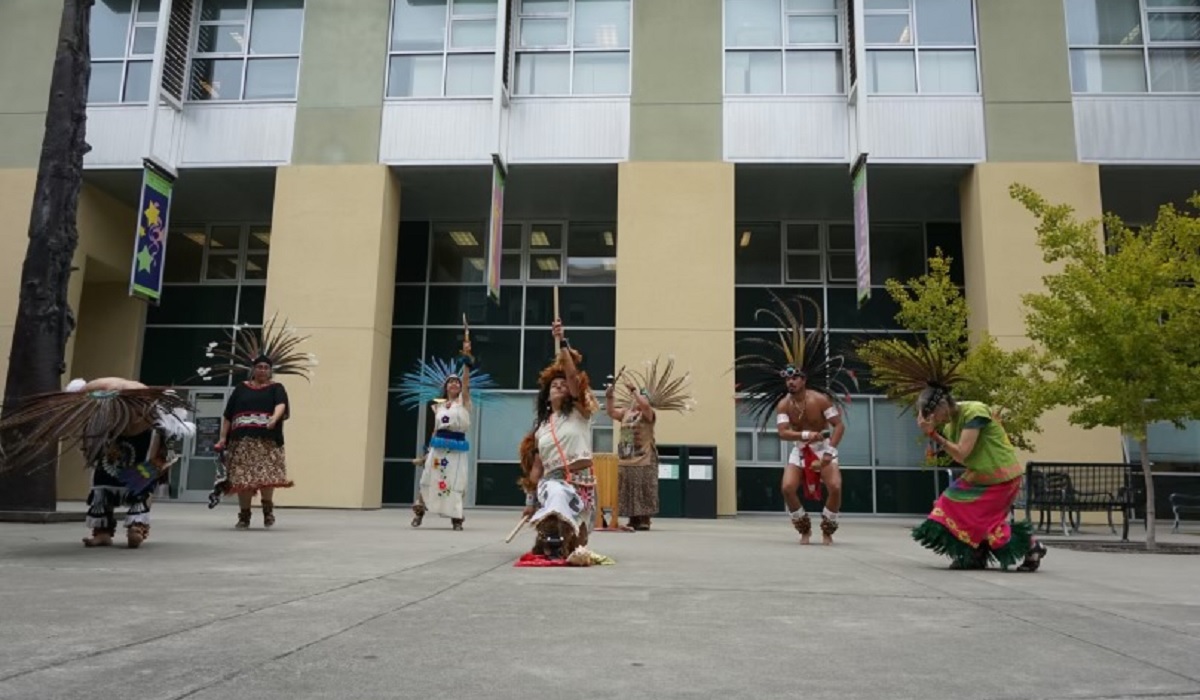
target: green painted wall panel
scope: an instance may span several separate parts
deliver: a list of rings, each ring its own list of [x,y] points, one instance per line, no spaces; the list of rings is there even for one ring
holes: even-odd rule
[[[389,37],[390,0],[307,0],[293,156],[293,163],[377,163],[386,62]]]
[[[709,161],[722,159],[723,0],[636,0],[633,4],[633,26],[630,160],[677,161]]]
[[[631,106],[631,160],[654,161],[722,161],[722,106],[719,102],[715,104],[635,104]]]
[[[51,0],[0,0],[0,135],[0,168],[21,167],[36,167],[40,151],[58,31],[62,15],[62,3]]]
[[[1064,4],[1056,0],[977,0],[983,95],[985,104],[988,159],[994,161],[1075,161],[1076,155]]]
[[[370,163],[378,162],[379,147],[382,113],[381,106],[345,107],[306,107],[301,105],[297,110],[293,151],[293,162],[299,164],[325,164]]]
[[[1076,161],[1076,155],[1073,107],[1070,103],[1045,102],[1041,103],[985,103],[984,112],[987,135],[988,158],[992,161],[1025,162],[1049,162]]]

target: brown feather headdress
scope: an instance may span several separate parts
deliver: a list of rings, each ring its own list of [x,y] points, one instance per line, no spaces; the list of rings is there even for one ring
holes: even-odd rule
[[[675,365],[673,357],[668,357],[664,368],[660,369],[660,358],[645,362],[644,370],[630,370],[629,374],[634,384],[644,391],[651,407],[657,411],[691,412],[694,408],[695,402],[690,392],[690,372],[678,377],[672,377]],[[623,383],[619,383],[623,373],[622,369],[611,381],[620,384],[615,392],[616,406],[623,409],[633,404],[633,395]]]
[[[294,329],[288,326],[286,319],[281,323],[275,313],[260,331],[237,327],[227,333],[229,337],[227,344],[232,350],[217,342],[210,342],[206,349],[206,358],[220,358],[224,363],[198,369],[198,376],[205,381],[241,372],[250,374],[255,364],[264,361],[269,363],[274,374],[294,375],[309,379],[313,369],[318,364],[315,355],[298,351],[299,345],[311,336],[298,336]]]
[[[845,357],[829,354],[829,340],[825,330],[820,308],[814,301],[799,295],[789,303],[772,293],[775,309],[757,309],[755,316],[767,316],[776,330],[777,339],[749,338],[741,342],[754,350],[735,358],[735,368],[746,373],[746,381],[737,388],[747,397],[741,403],[744,411],[766,426],[779,401],[787,395],[785,378],[798,374],[806,377],[806,387],[824,394],[837,406],[842,407],[850,400],[850,394],[858,389],[858,381],[853,371],[845,369]],[[805,305],[812,307],[814,314],[810,331],[805,331]]]
[[[906,409],[919,401],[923,393],[928,393],[919,409],[923,414],[936,407],[941,401],[950,397],[952,388],[963,379],[959,371],[962,359],[951,358],[924,342],[914,343],[894,338],[872,341],[859,345],[856,354],[871,367],[874,383],[884,387],[890,399],[903,401]]]
[[[144,387],[119,390],[74,390],[46,393],[27,397],[6,407],[10,410],[0,423],[0,437],[6,438],[0,453],[0,471],[21,465],[39,468],[53,463],[58,454],[57,450],[41,464],[36,463],[39,453],[63,443],[66,448],[81,447],[90,465],[114,438],[145,426],[157,426],[176,436],[188,431],[190,426],[185,417],[193,409],[187,401],[167,387]]]

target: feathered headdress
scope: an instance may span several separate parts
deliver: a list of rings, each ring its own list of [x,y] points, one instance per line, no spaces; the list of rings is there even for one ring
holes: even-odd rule
[[[0,422],[0,435],[13,437],[0,452],[0,471],[31,461],[42,450],[55,447],[61,442],[68,448],[82,447],[89,466],[113,439],[141,425],[162,429],[169,437],[178,438],[194,433],[194,426],[186,419],[192,408],[187,401],[166,387],[150,387],[115,390],[82,391],[83,385],[73,381],[69,390],[30,396],[9,407],[12,412]],[[58,453],[55,449],[54,456],[46,463],[52,463]],[[32,464],[35,468],[47,465]]]
[[[903,401],[905,410],[916,403],[924,392],[931,390],[919,409],[923,414],[933,409],[943,400],[950,397],[952,388],[963,379],[958,371],[962,361],[961,357],[953,359],[923,342],[913,343],[900,339],[891,338],[867,342],[858,346],[856,354],[871,367],[873,382],[884,387],[889,398]]]
[[[408,408],[419,407],[441,398],[447,381],[451,378],[461,378],[463,369],[467,362],[467,358],[461,357],[450,360],[432,358],[427,362],[421,358],[416,362],[413,369],[403,374],[397,387],[400,406]],[[472,402],[478,404],[485,402],[491,398],[491,390],[499,388],[491,376],[485,373],[472,369],[470,376],[470,392]]]
[[[197,375],[207,382],[214,377],[230,375],[239,372],[250,373],[255,365],[261,362],[270,363],[273,374],[287,374],[310,378],[312,368],[318,365],[315,355],[298,352],[297,347],[310,336],[300,336],[284,321],[280,324],[275,313],[259,332],[238,326],[227,332],[229,339],[226,343],[232,350],[215,341],[208,344],[205,357],[224,360],[223,364],[198,368]]]
[[[657,411],[667,411],[688,412],[694,409],[695,403],[690,393],[690,372],[680,377],[672,377],[674,366],[674,358],[668,357],[665,368],[660,372],[660,358],[650,361],[645,361],[645,370],[631,370],[629,374],[633,383],[645,392],[649,404]],[[615,394],[616,404],[619,408],[625,408],[632,404],[634,397],[624,384],[620,384]],[[612,379],[612,383],[619,383],[623,373],[622,369]]]
[[[751,338],[742,341],[756,351],[735,358],[735,368],[749,375],[747,380],[737,388],[747,396],[742,403],[743,411],[759,420],[765,426],[779,402],[788,394],[785,381],[789,376],[804,375],[807,388],[826,394],[838,407],[843,407],[859,384],[852,370],[846,370],[844,356],[828,354],[828,343],[819,306],[809,299],[798,295],[790,304],[771,293],[776,309],[757,309],[755,317],[765,316],[771,319],[777,330],[777,339]],[[806,303],[814,308],[813,330],[805,331],[803,310]]]

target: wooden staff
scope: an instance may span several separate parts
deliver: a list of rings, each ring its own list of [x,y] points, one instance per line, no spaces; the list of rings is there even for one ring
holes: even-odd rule
[[[559,301],[558,286],[553,286],[553,320],[559,322],[561,321],[559,305]],[[555,350],[556,356],[561,350],[561,340],[556,337],[555,340]]]
[[[469,327],[466,314],[463,312],[462,316],[464,335],[464,340],[469,342],[470,338],[469,331]]]
[[[523,516],[514,529],[510,533],[505,540],[506,544],[511,542],[518,533],[523,526],[527,523],[531,516]]]

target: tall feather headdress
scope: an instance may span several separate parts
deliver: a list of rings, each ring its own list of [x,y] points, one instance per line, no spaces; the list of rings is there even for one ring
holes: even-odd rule
[[[827,395],[841,409],[859,385],[854,372],[845,368],[845,358],[840,355],[830,355],[820,307],[813,301],[802,296],[794,297],[790,303],[771,293],[775,309],[758,309],[755,314],[756,319],[763,316],[769,318],[776,329],[777,339],[749,338],[743,341],[750,351],[735,358],[735,368],[748,377],[737,389],[746,396],[742,402],[742,410],[766,426],[780,400],[788,394],[785,381],[789,373],[802,373],[806,378],[806,387]],[[805,304],[813,308],[812,330],[805,331]]]
[[[905,411],[915,403],[926,389],[934,389],[922,410],[935,406],[950,395],[952,388],[963,379],[959,371],[962,360],[948,355],[932,347],[926,342],[911,342],[895,338],[865,342],[856,348],[856,355],[871,367],[873,382],[883,387],[890,399],[903,401]]]
[[[441,398],[447,381],[452,377],[461,378],[466,358],[459,357],[449,360],[431,358],[428,362],[420,358],[415,364],[413,369],[403,374],[397,387],[398,391],[399,404],[405,408],[419,407]],[[472,403],[479,404],[484,403],[492,398],[492,391],[499,387],[489,374],[472,369],[470,373],[470,383],[469,388]]]
[[[632,370],[628,372],[634,384],[645,391],[649,404],[657,411],[689,412],[695,408],[695,402],[690,392],[690,372],[678,377],[672,376],[675,364],[673,357],[669,357],[660,372],[660,357],[646,362],[643,370]],[[633,403],[633,395],[625,385],[620,382],[623,372],[619,371],[612,381],[619,384],[615,394],[616,404],[619,408],[627,407]]]
[[[277,313],[273,315],[260,331],[237,326],[226,333],[229,337],[226,345],[216,342],[209,343],[206,349],[206,357],[222,360],[221,364],[199,368],[196,374],[205,381],[242,372],[249,374],[259,358],[265,357],[271,362],[273,374],[295,375],[310,379],[312,369],[319,363],[313,354],[298,351],[298,346],[311,336],[301,336],[284,321],[279,322]]]
[[[58,451],[43,464],[30,463],[42,451],[62,443],[65,448],[81,447],[90,465],[113,439],[141,425],[160,427],[172,437],[179,437],[195,428],[185,419],[192,408],[187,401],[167,387],[146,387],[121,390],[64,391],[34,395],[9,404],[9,413],[0,423],[0,438],[7,438],[0,452],[0,471],[23,465],[39,468],[53,463]]]

